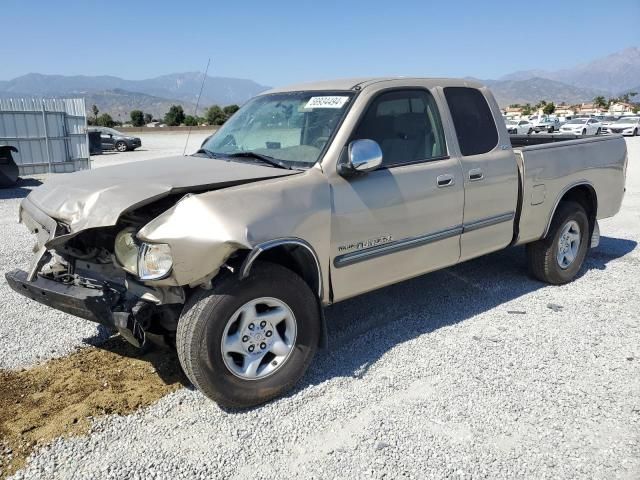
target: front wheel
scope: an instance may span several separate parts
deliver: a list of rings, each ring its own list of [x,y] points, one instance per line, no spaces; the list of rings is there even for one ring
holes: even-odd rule
[[[633,134],[633,136],[637,136],[638,134],[638,129],[636,129],[638,128],[634,129]]]
[[[186,304],[178,324],[176,343],[180,362],[187,376],[198,389],[223,407],[244,408],[263,403],[291,389],[303,375],[317,350],[320,333],[320,320],[317,300],[305,282],[293,272],[279,265],[256,262],[247,278],[239,280],[235,275],[220,279],[211,290],[197,290]]]
[[[598,128],[596,132],[596,135],[600,135],[601,133],[601,128]]]
[[[118,152],[123,152],[127,151],[128,147],[126,143],[122,141],[120,141],[116,143],[115,147]]]
[[[587,132],[586,129],[583,129],[582,131],[582,135],[585,136]]]
[[[589,221],[585,210],[580,204],[570,201],[560,203],[555,213],[548,233],[545,238],[527,245],[527,254],[530,273],[536,278],[547,283],[558,285],[571,281],[577,274],[582,266],[588,250],[590,240],[589,235]]]

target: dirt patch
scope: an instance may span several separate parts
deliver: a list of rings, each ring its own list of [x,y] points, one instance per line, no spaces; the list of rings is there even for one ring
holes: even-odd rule
[[[158,350],[143,355],[119,337],[114,337],[98,348],[86,348],[66,357],[52,360],[32,368],[16,371],[0,371],[0,478],[5,478],[24,466],[27,456],[36,449],[61,436],[79,435],[88,432],[93,417],[109,414],[128,414],[141,407],[149,405],[188,382],[180,371],[176,355],[170,350]]]

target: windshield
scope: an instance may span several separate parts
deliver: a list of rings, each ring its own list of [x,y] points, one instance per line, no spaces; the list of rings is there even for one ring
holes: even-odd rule
[[[571,120],[565,123],[570,124],[583,124],[589,119],[585,118],[579,118]]]
[[[211,153],[223,156],[237,154],[241,152],[251,152],[270,157],[290,166],[309,167],[317,162],[326,145],[343,117],[346,111],[353,94],[349,92],[337,92],[307,91],[305,92],[287,92],[260,96],[251,100],[229,119],[202,147]]]
[[[623,124],[630,123],[637,123],[640,118],[638,117],[625,117],[627,118],[622,118],[618,119],[615,123]]]
[[[508,121],[506,121],[506,125],[517,125],[518,123],[516,121],[510,120]]]

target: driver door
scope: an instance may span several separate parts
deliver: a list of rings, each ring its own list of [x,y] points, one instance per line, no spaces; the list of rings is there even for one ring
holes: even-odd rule
[[[433,95],[426,88],[384,91],[372,99],[351,139],[373,139],[379,144],[383,153],[383,162],[380,168],[374,171],[349,177],[334,177],[331,181],[332,202],[331,277],[334,301],[340,300],[456,263],[459,259],[464,197],[462,169],[458,159],[448,156],[444,132],[437,103]]]

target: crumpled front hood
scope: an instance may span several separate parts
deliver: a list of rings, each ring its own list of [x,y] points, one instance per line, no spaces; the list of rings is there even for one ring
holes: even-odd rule
[[[160,159],[136,162],[67,174],[51,175],[42,186],[35,189],[27,198],[49,216],[68,225],[72,234],[88,228],[115,225],[122,213],[152,202],[170,194],[194,192],[221,188],[265,179],[292,175],[300,172],[247,163],[194,156],[178,156]]]

